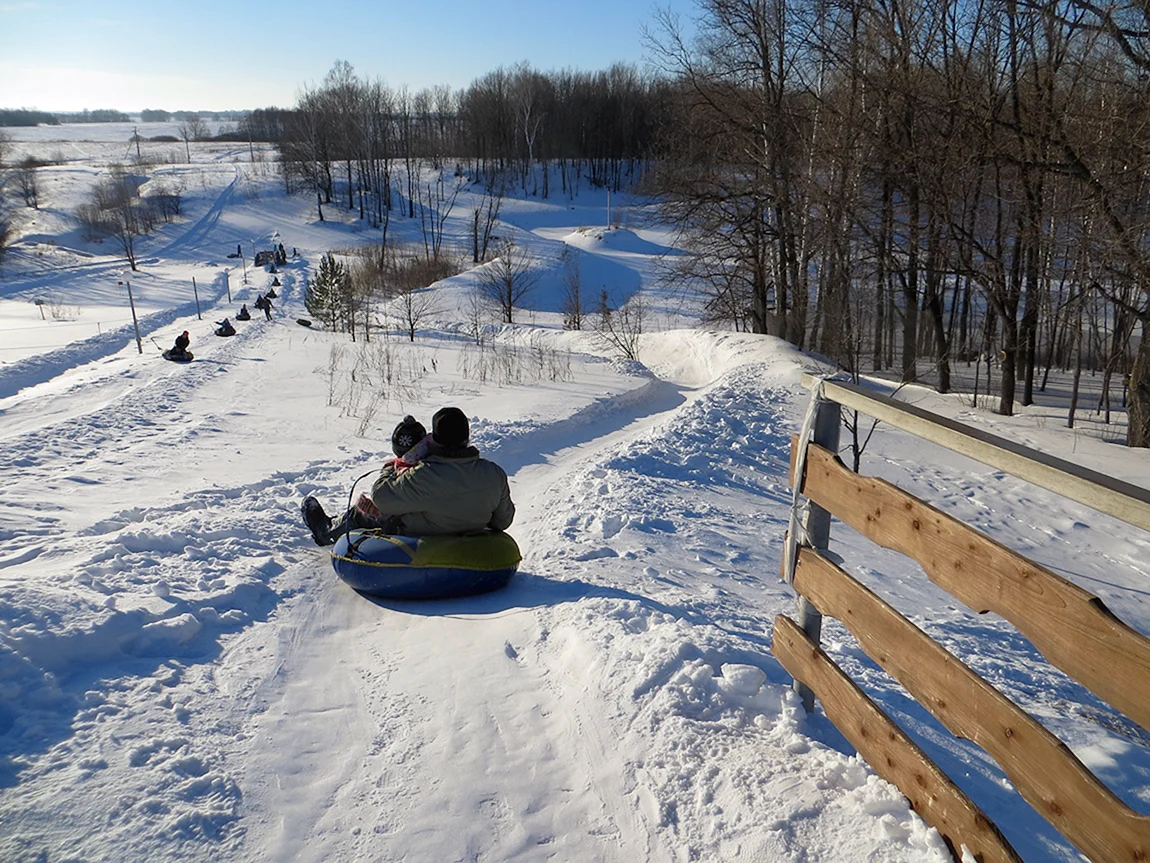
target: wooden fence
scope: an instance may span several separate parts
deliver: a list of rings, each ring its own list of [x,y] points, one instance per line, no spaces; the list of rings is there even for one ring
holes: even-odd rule
[[[1150,640],[1123,623],[1095,596],[886,481],[853,473],[836,456],[841,406],[849,407],[1150,530],[1150,492],[850,385],[805,379],[819,394],[811,444],[796,438],[792,447],[792,481],[809,502],[805,520],[789,541],[783,572],[798,594],[797,620],[778,615],[771,649],[794,679],[808,711],[817,695],[828,717],[881,777],[897,785],[921,817],[939,831],[958,858],[963,846],[980,862],[1021,860],[990,818],[819,648],[822,615],[835,617],[854,635],[863,650],[954,735],[978,744],[997,762],[1019,793],[1075,846],[1096,863],[1150,861],[1150,817],[1133,811],[1098,780],[1052,733],[838,565],[826,552],[832,514],[878,545],[914,558],[932,581],[977,613],[994,611],[1025,635],[1049,662],[1150,731]]]

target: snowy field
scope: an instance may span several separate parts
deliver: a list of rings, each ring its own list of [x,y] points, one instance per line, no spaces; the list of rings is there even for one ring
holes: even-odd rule
[[[325,251],[374,242],[375,234],[334,205],[321,224],[308,197],[288,198],[269,164],[214,145],[193,145],[193,161],[155,168],[184,181],[184,216],[142,243],[140,272],[128,273],[110,246],[84,242],[71,214],[124,143],[36,140],[22,146],[80,149],[75,161],[42,170],[41,210],[23,215],[23,238],[0,271],[0,847],[0,861],[803,861],[947,861],[946,845],[858,758],[820,712],[806,717],[769,649],[773,617],[795,605],[777,573],[789,506],[788,445],[807,403],[798,377],[819,364],[776,339],[696,328],[692,304],[659,289],[657,275],[671,235],[641,218],[641,202],[629,201],[618,229],[606,230],[606,197],[507,200],[500,225],[534,253],[541,280],[514,325],[489,327],[494,347],[475,348],[464,326],[475,273],[464,272],[434,287],[439,312],[414,341],[380,331],[367,343],[301,326],[303,286]],[[336,511],[356,478],[388,456],[390,429],[405,412],[424,420],[449,403],[471,416],[474,443],[509,472],[524,563],[507,589],[480,597],[431,603],[370,601],[342,585],[299,521],[299,500],[312,493]],[[887,478],[1090,590],[1137,630],[1150,635],[1150,536],[1015,479],[881,426],[864,455],[862,471]],[[874,548],[836,521],[831,542],[855,573],[1047,725],[1132,808],[1150,813],[1150,736],[1054,670],[1002,620],[974,615],[931,585],[914,563]],[[823,637],[827,649],[993,817],[1026,861],[1075,861],[1083,858],[1028,806],[980,749],[954,739],[867,659],[843,628],[829,622]],[[1046,406],[1009,419],[971,408],[969,399],[905,387],[898,397],[1150,488],[1150,454],[1072,431]],[[614,360],[585,334],[562,331],[563,250],[578,259],[585,292],[644,295],[651,312],[638,363]],[[273,275],[250,267],[250,252],[278,240],[299,254],[281,269],[275,320],[254,319],[229,340],[212,336],[215,322],[266,290]],[[468,189],[447,224],[448,243],[467,249]],[[186,328],[197,360],[179,367],[158,356]],[[415,242],[420,227],[397,211],[388,235]],[[131,281],[144,352],[138,353],[124,281]],[[249,272],[226,255],[243,246]]]
[[[50,125],[3,127],[3,131],[14,141],[43,145],[51,145],[61,142],[82,142],[99,144],[126,143],[138,134],[143,139],[164,136],[180,137],[181,121],[153,122],[130,122],[118,123],[65,123]],[[222,126],[229,126],[234,129],[236,124],[203,120],[204,124],[212,135],[218,134]],[[198,153],[202,153],[204,145],[199,145]]]

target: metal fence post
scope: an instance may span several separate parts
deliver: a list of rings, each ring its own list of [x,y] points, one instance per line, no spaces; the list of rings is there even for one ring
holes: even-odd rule
[[[199,302],[198,297],[198,290],[195,279],[196,278],[192,277],[192,281],[194,294],[197,313],[197,318],[202,320],[202,316]]]
[[[125,278],[120,284],[126,284],[135,332],[135,336],[138,347],[138,351],[142,356],[142,341],[139,329],[137,317],[131,288],[129,279]]]
[[[837,454],[840,434],[841,406],[837,403],[828,399],[820,402],[817,407],[813,427],[812,442]],[[809,546],[819,551],[827,551],[829,544],[831,513],[809,500],[804,523],[804,527]],[[808,637],[816,644],[820,643],[822,615],[806,598],[799,594],[797,600],[796,622]],[[814,693],[807,686],[796,679],[792,688],[800,696],[806,713],[814,709]]]

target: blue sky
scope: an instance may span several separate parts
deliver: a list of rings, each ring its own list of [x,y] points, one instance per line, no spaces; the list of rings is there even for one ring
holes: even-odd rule
[[[350,62],[360,76],[414,89],[441,84],[462,87],[488,71],[524,60],[543,71],[568,67],[596,71],[619,61],[643,65],[642,26],[651,23],[655,8],[670,8],[687,21],[695,13],[692,0],[373,0],[274,0],[267,2],[233,0],[0,0],[0,107],[34,107],[51,112],[110,107],[132,113],[144,108],[220,110],[293,105],[299,86],[319,82],[337,59]]]

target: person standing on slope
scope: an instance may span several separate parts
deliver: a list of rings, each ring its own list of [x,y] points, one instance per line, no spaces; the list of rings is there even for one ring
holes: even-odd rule
[[[435,413],[426,455],[414,466],[397,472],[388,465],[373,484],[371,500],[381,516],[380,528],[389,533],[415,536],[476,534],[488,530],[502,531],[509,527],[514,519],[515,507],[510,495],[507,474],[497,464],[481,457],[477,449],[469,444],[469,425],[466,415],[457,407],[445,407]],[[303,517],[318,545],[330,545],[347,529],[357,527],[363,517],[354,507],[336,520],[329,518],[318,501],[309,495],[302,504]]]

